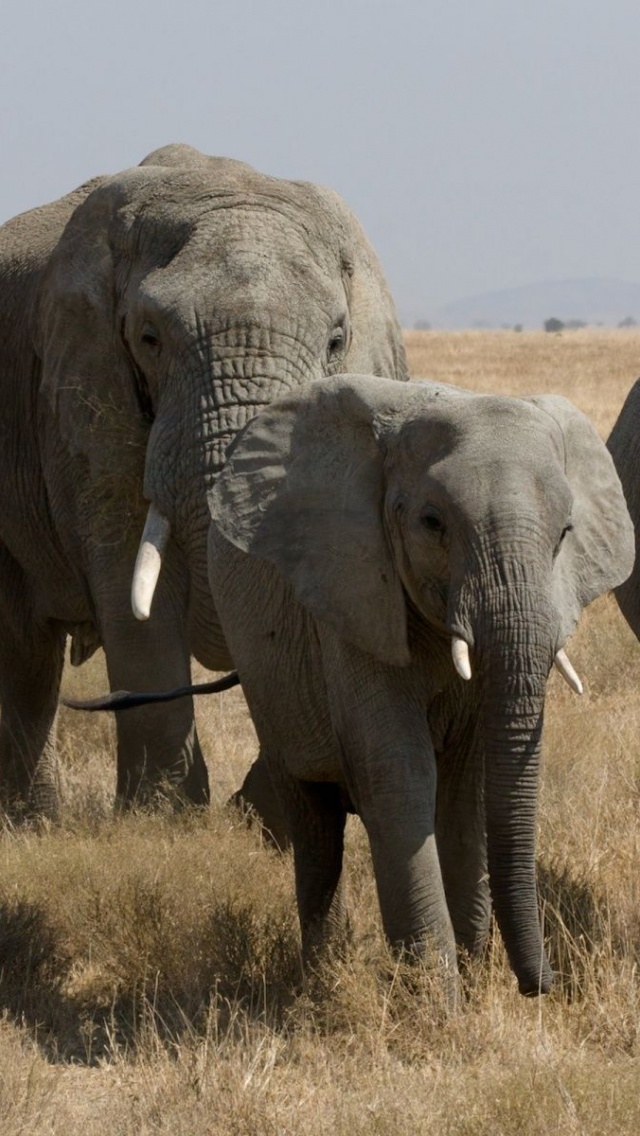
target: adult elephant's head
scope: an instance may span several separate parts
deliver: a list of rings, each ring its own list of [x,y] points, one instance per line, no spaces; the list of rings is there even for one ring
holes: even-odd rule
[[[470,683],[459,688],[475,701],[485,768],[485,797],[490,884],[497,919],[523,993],[547,989],[551,979],[540,936],[535,880],[535,822],[545,684],[555,657],[574,686],[579,682],[564,658],[563,647],[585,604],[626,578],[633,565],[634,539],[621,488],[608,452],[587,419],[564,398],[548,396],[525,399],[476,395],[434,383],[395,384],[366,376],[334,378],[267,410],[239,439],[210,498],[214,523],[239,548],[274,562],[289,579],[300,602],[350,642],[388,664],[401,666],[410,662],[416,611],[438,640],[451,640],[450,673],[425,676],[433,691],[455,681],[454,666]],[[434,668],[443,653],[433,650]]]
[[[87,455],[96,480],[118,479],[117,463],[128,461],[122,438],[123,414],[135,425],[129,438],[145,453],[144,496],[151,506],[133,589],[133,607],[138,619],[149,616],[162,550],[171,531],[190,570],[190,641],[201,661],[213,663],[210,600],[206,579],[207,488],[222,464],[228,443],[254,414],[273,399],[334,371],[370,370],[392,378],[407,378],[403,347],[394,308],[376,257],[354,217],[335,193],[312,185],[266,177],[241,162],[207,157],[186,146],[170,146],[149,156],[142,165],[99,183],[74,212],[50,264],[41,295],[39,352],[43,361],[43,386],[71,447]]]

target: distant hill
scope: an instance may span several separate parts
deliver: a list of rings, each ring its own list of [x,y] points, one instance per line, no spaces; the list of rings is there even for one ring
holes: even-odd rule
[[[616,326],[621,320],[631,317],[640,322],[640,284],[612,279],[585,279],[537,282],[519,287],[490,292],[465,298],[446,304],[433,314],[433,326],[455,329],[483,326],[498,328],[520,324],[525,328],[540,328],[546,319],[554,317],[563,321],[580,320],[586,323]]]

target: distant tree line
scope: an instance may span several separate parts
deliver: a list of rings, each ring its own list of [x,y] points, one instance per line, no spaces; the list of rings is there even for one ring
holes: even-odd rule
[[[545,331],[549,333],[557,333],[567,330],[578,330],[589,326],[588,322],[578,319],[561,320],[555,317],[550,317],[544,321],[543,326]],[[638,326],[638,322],[633,316],[627,316],[618,323],[617,327],[621,329],[633,328]],[[413,326],[416,331],[428,331],[432,329],[431,323],[425,319],[418,319]],[[510,324],[504,323],[500,325],[502,330],[512,330],[516,332],[523,332],[523,323]],[[477,320],[471,325],[475,329],[492,329],[492,324],[483,320]],[[594,326],[603,326],[600,322]]]
[[[552,317],[544,321],[544,331],[551,333],[556,333],[565,330],[576,330],[589,326],[586,322],[578,319],[564,320]],[[618,328],[622,329],[636,327],[638,322],[631,316],[627,316],[617,324]]]

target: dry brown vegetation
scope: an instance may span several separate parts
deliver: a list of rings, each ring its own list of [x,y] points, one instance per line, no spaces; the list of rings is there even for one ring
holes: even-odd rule
[[[539,839],[540,880],[550,952],[561,977],[555,993],[540,1002],[519,998],[499,942],[471,975],[465,1004],[456,1016],[445,1018],[429,974],[395,967],[382,942],[367,849],[359,821],[350,823],[347,866],[356,937],[350,954],[305,990],[300,981],[291,862],[271,851],[221,806],[251,761],[256,744],[241,695],[234,691],[198,704],[200,732],[209,758],[215,805],[205,816],[131,816],[115,822],[110,815],[114,776],[113,725],[108,719],[61,713],[60,738],[66,778],[66,813],[61,828],[44,832],[4,831],[0,843],[0,1132],[5,1136],[173,1133],[177,1136],[237,1136],[303,1134],[483,1136],[491,1134],[634,1134],[640,1131],[640,733],[639,728],[640,648],[623,622],[611,597],[590,608],[572,644],[571,655],[588,688],[580,700],[551,678]],[[560,336],[510,333],[410,333],[407,340],[413,372],[485,391],[564,393],[590,414],[605,435],[640,367],[640,334],[583,331]],[[67,693],[94,692],[104,688],[103,666],[97,662],[65,676]]]

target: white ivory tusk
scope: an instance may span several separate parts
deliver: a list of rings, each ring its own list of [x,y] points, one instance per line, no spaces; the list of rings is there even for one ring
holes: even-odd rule
[[[131,602],[133,613],[136,619],[144,621],[149,618],[154,594],[162,564],[162,557],[170,535],[170,523],[159,511],[153,503],[149,508],[138,552],[132,581]]]
[[[469,653],[469,648],[466,642],[457,636],[453,636],[451,644],[452,657],[455,668],[459,675],[465,680],[470,680],[472,675]]]
[[[553,662],[567,683],[576,694],[583,695],[583,685],[580,679],[567,656],[564,649],[560,649],[556,654]]]

